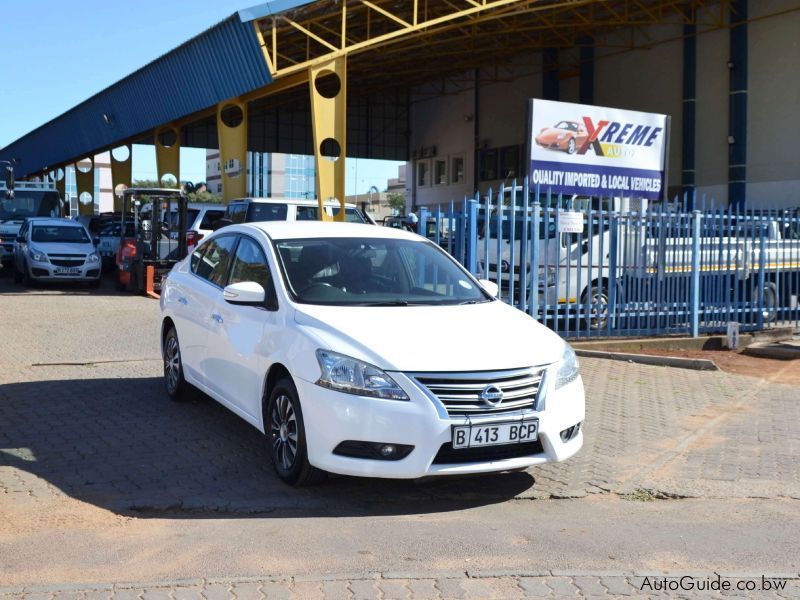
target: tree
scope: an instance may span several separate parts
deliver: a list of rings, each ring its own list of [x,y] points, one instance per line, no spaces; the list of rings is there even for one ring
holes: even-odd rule
[[[405,194],[398,192],[389,192],[386,197],[389,207],[394,210],[401,214],[405,214],[406,203]]]

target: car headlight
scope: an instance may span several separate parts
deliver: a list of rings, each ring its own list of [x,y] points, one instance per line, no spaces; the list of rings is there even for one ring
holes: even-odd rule
[[[572,382],[578,378],[579,374],[579,364],[575,353],[569,344],[565,343],[563,355],[558,365],[558,369],[556,374],[555,389],[558,389]]]
[[[91,263],[96,263],[101,261],[100,256],[96,253],[92,253],[87,256],[87,261]]]
[[[557,139],[560,140],[564,139],[566,136],[566,134],[562,134],[564,133],[560,134],[559,134]]]
[[[31,259],[35,262],[49,262],[46,254],[40,250],[32,246],[29,246],[28,252]]]
[[[408,396],[389,375],[377,367],[350,357],[330,351],[319,349],[316,354],[322,373],[317,385],[345,393],[391,400],[409,400]]]

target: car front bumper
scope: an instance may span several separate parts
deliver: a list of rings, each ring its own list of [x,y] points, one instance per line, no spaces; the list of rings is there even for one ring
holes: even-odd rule
[[[436,475],[456,475],[515,470],[539,464],[566,460],[578,452],[583,442],[582,426],[569,441],[563,442],[559,432],[584,422],[585,416],[584,387],[580,378],[556,391],[551,386],[541,391],[546,393],[543,410],[493,415],[485,421],[494,423],[520,420],[520,416],[539,419],[538,446],[530,454],[508,458],[493,458],[470,461],[447,462],[447,456],[454,456],[461,451],[449,449],[446,456],[436,459],[443,446],[452,442],[452,426],[469,424],[468,417],[451,417],[413,381],[402,373],[390,373],[409,395],[410,401],[383,400],[346,394],[321,387],[312,382],[295,378],[303,412],[309,461],[318,468],[338,474],[387,478],[417,478]],[[341,442],[350,440],[387,444],[401,444],[415,446],[410,454],[401,460],[385,460],[366,458],[354,458],[333,454],[334,450]],[[491,447],[507,449],[514,444]],[[484,418],[472,417],[473,424]]]
[[[39,281],[76,281],[80,282],[93,281],[97,281],[101,276],[101,262],[87,262],[82,265],[71,267],[69,272],[65,271],[63,267],[59,267],[47,262],[34,262],[29,259],[27,265],[28,273],[31,279]]]

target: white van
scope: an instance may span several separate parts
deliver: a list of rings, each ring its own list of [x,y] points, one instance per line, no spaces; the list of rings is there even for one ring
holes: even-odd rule
[[[318,201],[311,199],[244,198],[234,200],[229,203],[222,222],[226,225],[250,222],[277,221],[320,221]],[[362,212],[356,205],[347,203],[345,207],[345,221],[353,223],[374,224],[373,220]],[[333,218],[338,214],[341,206],[338,202],[332,201],[325,204],[326,213]]]

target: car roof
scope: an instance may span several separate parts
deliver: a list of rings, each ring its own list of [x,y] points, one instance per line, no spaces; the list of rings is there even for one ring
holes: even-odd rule
[[[231,200],[231,203],[236,202],[245,202],[271,204],[291,204],[307,206],[318,206],[318,201],[314,199],[282,198],[270,198],[249,197]],[[327,206],[338,206],[339,202],[335,200],[330,200],[323,203]],[[348,208],[358,208],[354,203],[347,203],[344,205]]]
[[[41,217],[30,217],[26,219],[26,221],[38,224],[51,225],[65,225],[83,228],[85,226],[78,221],[67,218]]]
[[[256,229],[263,232],[271,239],[278,240],[333,237],[374,239],[379,238],[404,239],[418,241],[426,239],[408,231],[384,227],[377,227],[366,224],[328,221],[269,221],[241,224],[234,227],[241,230]],[[233,231],[227,227],[219,231]]]

